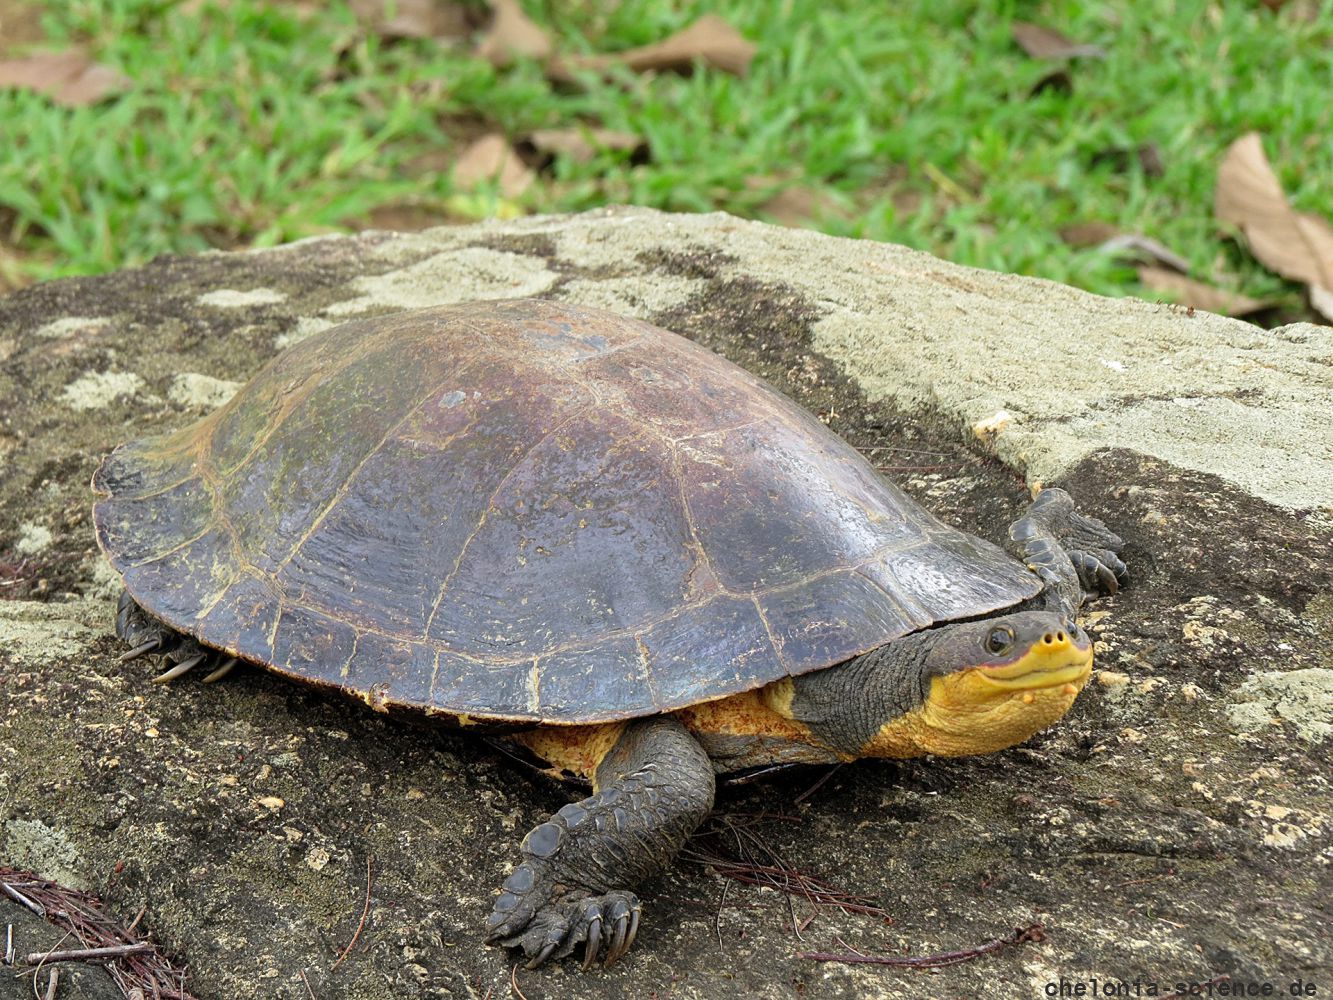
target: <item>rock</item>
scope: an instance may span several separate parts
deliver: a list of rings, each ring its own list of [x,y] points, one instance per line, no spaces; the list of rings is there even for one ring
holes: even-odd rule
[[[998,542],[1035,481],[1064,486],[1126,538],[1131,585],[1088,611],[1103,675],[1062,723],[1022,747],[989,757],[850,765],[798,804],[820,773],[790,774],[722,794],[720,809],[799,815],[759,828],[774,849],[810,871],[889,907],[894,924],[823,910],[795,941],[786,902],[767,890],[722,886],[716,874],[683,861],[648,887],[641,939],[621,965],[581,976],[570,966],[517,976],[527,996],[1039,996],[1061,978],[1288,981],[1333,967],[1323,911],[1330,835],[1328,677],[1332,664],[1333,330],[1301,324],[1267,332],[1242,322],[951,265],[911,250],[710,216],[619,210],[401,234],[322,238],[268,251],[167,259],[125,273],[48,283],[0,299],[0,399],[0,738],[0,859],[14,856],[92,887],[128,918],[145,906],[144,923],[188,967],[197,996],[294,1000],[314,995],[326,1000],[506,995],[512,959],[480,944],[480,927],[523,833],[568,797],[475,740],[402,723],[253,670],[216,685],[149,686],[147,665],[119,663],[111,626],[115,589],[91,539],[88,482],[99,457],[121,440],[187,423],[210,401],[180,396],[189,372],[240,384],[283,346],[346,318],[483,296],[544,295],[617,309],[687,334],[773,382],[857,446],[940,516]],[[1047,940],[943,972],[926,987],[919,973],[805,962],[794,954],[843,940],[864,950],[926,953],[977,945],[1040,919]],[[336,971],[331,965],[356,933],[370,883],[370,906],[356,945]],[[25,995],[0,975],[0,998]]]
[[[235,393],[241,387],[242,383],[218,379],[198,373],[188,372],[175,376],[167,388],[168,399],[186,408],[208,411],[225,404]]]

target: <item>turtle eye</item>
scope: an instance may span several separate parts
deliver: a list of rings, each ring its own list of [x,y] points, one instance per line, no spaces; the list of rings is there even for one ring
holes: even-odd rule
[[[1014,632],[1009,627],[996,627],[989,633],[985,644],[988,651],[994,654],[1003,654],[1011,648],[1015,638]]]

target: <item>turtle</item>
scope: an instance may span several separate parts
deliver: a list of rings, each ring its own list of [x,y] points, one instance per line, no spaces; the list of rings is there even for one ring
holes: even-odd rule
[[[636,938],[643,904],[633,890],[667,866],[711,810],[720,778],[790,765],[993,752],[1019,743],[1063,716],[1091,674],[1092,643],[1075,618],[1085,599],[1116,591],[1125,578],[1121,539],[1058,488],[1043,489],[1007,531],[1010,552],[935,519],[820,421],[763,380],[691,340],[639,320],[564,301],[521,299],[445,305],[344,322],[280,352],[224,405],[186,428],[122,444],[103,459],[92,480],[98,544],[124,582],[114,628],[129,647],[121,661],[153,653],[169,665],[161,681],[208,663],[213,681],[240,661],[360,699],[377,712],[408,711],[516,744],[551,772],[591,786],[528,833],[483,925],[487,943],[522,949],[530,968],[583,951],[583,968],[620,959]]]

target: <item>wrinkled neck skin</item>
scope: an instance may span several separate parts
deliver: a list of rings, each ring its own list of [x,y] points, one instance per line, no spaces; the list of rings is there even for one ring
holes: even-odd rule
[[[772,689],[768,702],[781,714],[805,725],[815,739],[844,755],[904,758],[929,754],[952,756],[993,752],[1020,743],[1063,716],[1091,674],[1092,642],[1072,623],[1059,614],[1025,611],[990,619],[952,624],[899,638],[885,646],[831,668],[785,681]],[[1008,647],[992,654],[984,643],[997,630],[1013,638]]]
[[[814,736],[840,753],[859,757],[888,720],[905,716],[922,706],[928,690],[930,652],[940,642],[939,629],[898,638],[891,646],[882,647],[831,668],[793,678],[791,682],[791,700],[784,713],[808,726]]]

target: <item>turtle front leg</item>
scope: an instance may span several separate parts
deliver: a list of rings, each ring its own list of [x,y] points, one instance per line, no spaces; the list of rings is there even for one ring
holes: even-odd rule
[[[1042,579],[1046,587],[1043,597],[1045,609],[1072,618],[1087,596],[1101,593],[1116,594],[1127,573],[1127,568],[1118,556],[1124,542],[1101,521],[1079,513],[1068,493],[1062,489],[1052,488],[1042,491],[1030,505],[1025,515],[1010,526],[1009,535],[1027,566]]]
[[[640,901],[628,888],[666,867],[711,809],[715,790],[714,772],[706,752],[678,719],[664,715],[630,723],[596,770],[593,796],[564,806],[549,820],[531,831],[521,845],[523,859],[507,879],[487,921],[487,943],[522,948],[532,969],[551,958],[564,958],[586,940],[583,968],[588,968],[601,955],[607,965],[622,956],[635,939],[640,917]]]

